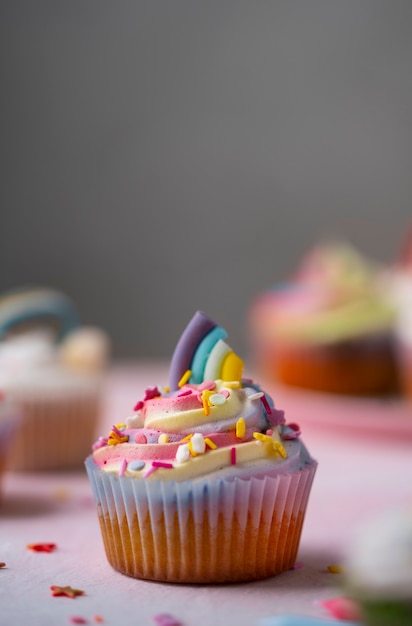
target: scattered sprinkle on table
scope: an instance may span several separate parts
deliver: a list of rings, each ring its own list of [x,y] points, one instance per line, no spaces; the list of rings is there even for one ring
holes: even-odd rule
[[[174,616],[164,613],[166,614],[161,614],[155,615],[153,619],[158,626],[183,626],[183,623],[179,620],[174,617]]]
[[[328,572],[336,574],[343,573],[344,569],[342,566],[334,564],[327,566],[327,570]]]
[[[69,619],[70,623],[75,624],[88,624],[88,621],[84,618],[80,616],[71,616]]]
[[[56,597],[61,596],[65,596],[70,598],[74,598],[77,596],[85,595],[83,590],[75,589],[70,586],[65,586],[63,587],[53,585],[49,587],[52,592],[52,596]]]
[[[6,567],[6,563],[4,562],[0,562],[0,568],[2,568]]]
[[[55,543],[37,543],[33,544],[28,544],[27,547],[29,549],[36,552],[44,552],[49,553],[55,550],[57,546]]]

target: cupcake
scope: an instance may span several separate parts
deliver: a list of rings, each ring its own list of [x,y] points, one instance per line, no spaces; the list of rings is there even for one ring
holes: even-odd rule
[[[256,383],[242,377],[243,363],[224,340],[227,333],[203,313],[197,311],[178,341],[171,361],[168,387],[151,386],[136,404],[132,415],[114,424],[108,435],[98,438],[85,464],[96,501],[103,540],[108,561],[119,572],[137,578],[168,582],[193,583],[223,583],[255,580],[275,575],[293,567],[298,549],[305,512],[316,465],[301,441],[298,425],[285,423],[284,413],[275,407],[270,397]]]
[[[251,339],[251,348],[257,371],[266,379],[298,387],[334,393],[361,395],[392,393],[398,388],[398,380],[392,335],[396,309],[382,286],[380,268],[368,262],[354,249],[344,244],[331,244],[315,248],[304,260],[298,272],[285,284],[276,286],[257,296],[251,306],[248,319]]]
[[[42,288],[14,290],[0,298],[0,389],[19,407],[21,414],[21,425],[11,452],[10,465],[12,469],[25,470],[68,469],[81,467],[90,446],[95,437],[100,408],[102,374],[107,360],[108,342],[106,334],[97,328],[82,327],[73,304],[65,295],[50,289]]]
[[[370,626],[410,626],[412,622],[412,507],[388,511],[380,517],[366,524],[359,530],[347,554],[345,573],[345,590],[349,598],[359,605],[362,615],[362,622]]]
[[[10,454],[10,450],[13,444],[19,424],[19,413],[17,407],[13,405],[3,392],[0,392],[0,498],[1,496],[1,489],[2,479],[7,468]]]

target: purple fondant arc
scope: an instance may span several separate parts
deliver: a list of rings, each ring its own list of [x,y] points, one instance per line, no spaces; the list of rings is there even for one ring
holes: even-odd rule
[[[209,332],[218,325],[212,320],[202,311],[197,311],[186,327],[178,341],[171,360],[169,376],[169,384],[172,391],[178,389],[178,384],[182,376],[190,367],[192,359],[198,345],[208,332]]]

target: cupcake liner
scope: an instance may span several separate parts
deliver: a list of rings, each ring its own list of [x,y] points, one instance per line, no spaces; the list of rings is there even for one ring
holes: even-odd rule
[[[10,455],[10,469],[17,470],[49,470],[78,468],[82,467],[85,456],[89,453],[91,444],[95,437],[95,432],[100,412],[100,393],[96,390],[73,393],[72,397],[65,395],[61,397],[57,394],[46,397],[34,394],[28,399],[21,398],[18,400],[21,411],[21,425]]]
[[[100,471],[90,456],[86,461],[86,468],[98,508],[98,514],[107,557],[114,569],[133,577],[168,582],[209,583],[255,580],[272,576],[293,567],[298,549],[302,526],[308,499],[317,464],[314,460],[292,474],[279,474],[278,469],[271,474],[229,480],[212,478],[205,478],[198,481],[170,482],[139,480]]]

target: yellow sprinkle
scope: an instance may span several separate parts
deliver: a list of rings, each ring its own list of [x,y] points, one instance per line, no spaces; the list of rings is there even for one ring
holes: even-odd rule
[[[165,393],[169,393],[170,391],[170,387],[166,386],[165,388],[164,386],[164,391]]]
[[[236,437],[240,439],[244,437],[246,429],[246,426],[244,418],[243,419],[242,417],[237,420],[236,425]]]
[[[273,443],[273,442],[270,436],[264,434],[259,432],[255,432],[254,434],[253,432],[253,437],[257,440],[263,442],[268,442]]]
[[[179,440],[179,443],[187,442],[188,441],[193,437],[193,433],[191,434],[190,434],[184,437],[183,439]]]
[[[192,457],[198,456],[197,455],[197,453],[193,450],[193,446],[191,441],[189,441],[187,445],[188,445],[189,451]]]
[[[210,412],[209,409],[210,406],[209,401],[209,397],[211,394],[210,390],[204,390],[201,397],[202,399],[203,409],[206,416],[208,416]]]
[[[158,439],[158,443],[161,444],[165,444],[169,443],[169,436],[165,433],[161,433]]]
[[[273,446],[276,451],[283,457],[281,458],[287,458],[287,456],[288,456],[286,451],[280,442],[276,441],[273,441]]]
[[[329,565],[327,568],[328,572],[336,574],[342,573],[344,572],[344,568],[342,566],[338,565]]]
[[[126,424],[122,423],[117,423],[119,424],[115,424],[116,428],[120,429],[119,430],[123,428],[126,428]]]
[[[228,388],[240,388],[241,384],[240,381],[224,381],[224,386]]]
[[[192,372],[191,370],[186,370],[186,371],[181,378],[178,383],[178,386],[179,388],[183,386],[187,383],[191,376]]]
[[[217,447],[217,446],[213,441],[208,438],[205,438],[204,440],[207,446],[211,449],[216,449]]]

